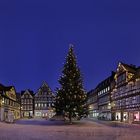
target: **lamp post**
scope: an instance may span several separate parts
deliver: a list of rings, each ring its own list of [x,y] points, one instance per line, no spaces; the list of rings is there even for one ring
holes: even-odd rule
[[[22,107],[20,107],[20,118],[22,118]]]

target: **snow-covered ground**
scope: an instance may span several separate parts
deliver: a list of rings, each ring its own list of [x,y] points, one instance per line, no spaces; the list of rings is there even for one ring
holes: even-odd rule
[[[128,127],[129,128],[119,127],[112,127],[101,124],[95,122],[87,121],[82,121],[79,123],[72,125],[64,125],[63,122],[57,121],[38,120],[34,120],[32,119],[30,120],[20,120],[18,121],[14,124],[8,124],[0,122],[0,140],[139,140],[140,138],[140,126]]]

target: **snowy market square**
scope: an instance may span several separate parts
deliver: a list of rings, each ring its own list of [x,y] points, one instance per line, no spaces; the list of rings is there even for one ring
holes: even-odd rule
[[[44,119],[26,119],[22,120],[18,120],[13,124],[0,122],[0,140],[50,140],[79,140],[77,139],[84,140],[134,140],[138,140],[140,136],[140,125],[134,125],[128,126],[124,124],[120,126],[119,125],[117,126],[113,124],[109,125],[110,122],[104,124],[100,122],[96,122],[87,120],[81,120],[80,122],[76,122],[72,125],[64,125],[64,122],[60,121],[52,121]]]
[[[64,0],[0,0],[0,140],[140,140],[140,0],[136,1],[124,0],[89,0],[91,1],[72,0],[68,1]]]

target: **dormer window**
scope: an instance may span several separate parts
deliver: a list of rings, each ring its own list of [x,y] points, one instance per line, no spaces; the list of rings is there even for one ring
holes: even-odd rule
[[[120,74],[117,78],[117,85],[120,85],[126,82],[126,73],[124,73]]]

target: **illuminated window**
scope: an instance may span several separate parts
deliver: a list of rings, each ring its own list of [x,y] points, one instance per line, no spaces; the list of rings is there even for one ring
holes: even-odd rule
[[[109,92],[110,88],[108,85],[108,90]]]
[[[140,116],[139,112],[135,112],[134,115],[134,121],[139,121],[140,120],[139,116]]]

